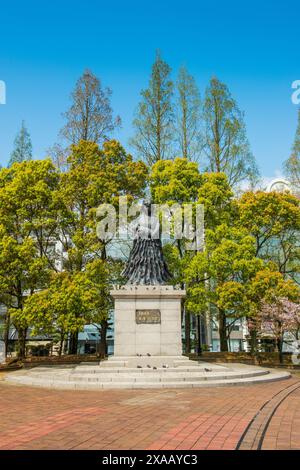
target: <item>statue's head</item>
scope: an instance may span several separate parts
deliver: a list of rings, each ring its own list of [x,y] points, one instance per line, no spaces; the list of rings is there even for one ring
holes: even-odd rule
[[[146,209],[146,212],[149,214],[147,215],[151,215],[151,203],[152,205],[151,199],[150,197],[146,197],[143,201],[143,205]]]

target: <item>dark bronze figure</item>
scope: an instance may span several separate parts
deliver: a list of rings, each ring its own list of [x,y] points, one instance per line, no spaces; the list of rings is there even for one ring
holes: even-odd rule
[[[162,245],[159,235],[159,221],[151,216],[151,204],[144,204],[144,212],[140,217],[137,225],[132,249],[128,261],[122,275],[127,279],[127,284],[138,285],[158,285],[167,284],[171,276],[163,256]]]

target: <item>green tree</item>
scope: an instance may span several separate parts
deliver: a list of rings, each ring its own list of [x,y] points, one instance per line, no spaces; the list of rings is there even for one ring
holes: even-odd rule
[[[58,187],[59,176],[49,160],[36,160],[13,164],[12,168],[0,170],[0,293],[0,301],[7,307],[6,326],[6,343],[11,320],[18,332],[19,354],[22,358],[25,353],[25,342],[29,324],[23,316],[23,311],[26,298],[45,286],[51,270],[55,268],[55,251],[53,247],[53,236],[55,240],[58,220],[58,213],[57,200],[55,195]]]
[[[173,160],[161,160],[154,164],[151,170],[149,181],[152,196],[155,203],[166,203],[170,204],[177,203],[182,204],[190,202],[195,202],[197,199],[199,189],[201,185],[201,177],[199,171],[198,166],[195,162],[191,162],[184,158],[176,158]]]
[[[192,203],[194,210],[198,204],[203,204],[204,210],[205,230],[210,229],[213,233],[219,226],[226,227],[235,224],[237,217],[237,209],[232,190],[224,173],[208,173],[200,174],[197,164],[184,158],[177,158],[173,161],[169,160],[157,162],[153,167],[150,177],[150,184],[151,192],[155,202],[171,204],[178,203],[182,205]],[[167,260],[174,275],[174,282],[184,287],[188,286],[189,280],[186,274],[185,266],[189,265],[197,252],[187,250],[186,240],[182,238],[164,247]],[[206,320],[210,311],[210,305],[206,303],[206,307],[202,309],[191,308],[190,297],[191,291],[187,288],[187,297],[184,309],[186,342],[187,350],[189,350],[189,327],[191,314],[201,315]],[[204,283],[203,288],[209,291],[211,283],[213,288],[214,280],[211,275]],[[206,246],[207,254],[211,246]]]
[[[141,91],[142,100],[139,104],[133,124],[135,131],[135,137],[131,140],[131,144],[135,149],[138,157],[142,159],[150,165],[168,156],[169,151],[172,140],[173,112],[171,100],[173,93],[173,84],[170,78],[170,74],[171,70],[167,63],[163,61],[159,53],[157,53],[152,69],[149,85],[147,89]]]
[[[234,303],[234,308],[227,309],[224,303],[223,292],[228,290],[228,283],[234,283],[235,289],[240,290],[245,283],[249,281],[263,265],[262,261],[255,257],[255,244],[253,238],[244,230],[230,227],[224,224],[218,226],[214,231],[207,228],[204,252],[198,252],[187,264],[184,272],[187,288],[187,305],[190,310],[197,314],[210,311],[211,317],[217,321],[219,329],[221,351],[228,351],[228,341],[231,329],[237,319],[245,316],[246,310],[238,308],[242,303]]]
[[[197,201],[198,193],[201,183],[201,178],[197,163],[192,162],[185,158],[176,158],[173,160],[162,160],[157,162],[153,165],[149,180],[151,193],[154,202],[158,204],[165,204],[170,207],[174,204],[178,204],[182,207],[186,204],[193,204],[194,208]],[[184,288],[185,282],[183,274],[183,264],[186,257],[191,255],[186,252],[186,244],[187,240],[183,237],[182,239],[170,240],[164,247],[165,256],[169,267],[173,275],[173,284],[179,284]],[[182,315],[185,320],[185,344],[186,352],[190,352],[190,311],[183,306]]]
[[[288,177],[292,183],[296,190],[300,191],[300,108],[298,111],[298,122],[294,142],[291,155],[285,163],[285,171]]]
[[[63,345],[70,333],[76,334],[83,329],[84,325],[90,323],[95,323],[98,328],[99,324],[106,324],[108,320],[109,311],[112,306],[109,294],[109,273],[105,261],[99,260],[95,260],[88,264],[85,272],[77,272],[73,274],[66,272],[58,273],[54,274],[48,288],[34,294],[26,300],[24,309],[22,315],[28,325],[32,327],[33,334],[48,334],[53,338],[57,338],[59,342],[59,355],[62,355]],[[101,330],[101,345],[105,344],[105,337],[106,331]],[[99,351],[105,354],[105,349]]]
[[[31,140],[30,135],[25,125],[25,121],[22,121],[21,128],[14,141],[14,149],[11,154],[8,166],[9,167],[13,165],[13,163],[18,163],[32,159],[32,144]]]
[[[253,156],[250,150],[248,141],[246,135],[246,131],[243,114],[239,109],[227,86],[216,78],[212,78],[205,94],[203,115],[205,128],[204,133],[203,150],[208,163],[207,170],[213,172],[223,172],[227,175],[230,185],[235,186],[245,180],[249,180],[252,184],[256,181],[258,174],[258,170]]]
[[[224,173],[203,173],[201,176],[201,184],[198,193],[198,203],[204,205],[204,213],[205,229],[215,230],[220,225],[234,225],[238,219],[238,214],[237,205],[235,200],[233,191],[228,181],[228,179]]]
[[[181,156],[190,160],[198,161],[200,150],[200,94],[196,83],[193,77],[190,75],[185,67],[181,67],[179,71],[176,86],[176,110],[175,133],[179,151]]]
[[[37,290],[42,288],[47,281],[49,272],[45,258],[39,258],[33,239],[28,238],[19,244],[13,237],[1,234],[0,249],[1,249],[0,262],[0,277],[1,301],[5,306],[7,310],[6,325],[7,330],[5,336],[6,342],[10,325],[12,323],[16,329],[18,334],[18,354],[22,359],[25,355],[25,350],[26,338],[29,326],[23,314],[24,305],[27,297],[31,295]]]
[[[81,271],[84,267],[86,262],[96,257],[106,258],[106,240],[99,240],[96,234],[96,211],[99,205],[105,203],[112,203],[118,210],[119,196],[127,196],[129,203],[135,197],[142,197],[147,175],[147,166],[142,162],[134,162],[131,155],[127,154],[123,148],[118,142],[114,141],[105,142],[101,150],[97,144],[92,142],[80,141],[77,146],[73,145],[68,160],[70,170],[62,175],[59,192],[65,212],[61,214],[60,239],[67,254],[66,267],[71,271]]]
[[[60,230],[58,237],[62,245],[65,254],[64,269],[73,275],[86,269],[87,264],[96,259],[107,260],[107,246],[112,239],[99,239],[96,232],[98,206],[103,203],[110,203],[118,210],[120,196],[127,197],[129,203],[133,198],[142,196],[147,175],[147,166],[142,162],[134,162],[132,158],[117,141],[111,141],[105,142],[102,149],[95,143],[81,140],[79,144],[71,146],[71,152],[68,158],[69,170],[61,175],[59,194],[63,207],[60,218]],[[70,346],[70,353],[77,353],[77,334],[74,334]]]
[[[110,293],[119,264],[112,259],[100,260],[96,259],[87,265],[85,274],[86,278],[87,287],[90,297],[89,302],[90,314],[88,318],[90,324],[93,324],[98,330],[100,334],[100,354],[103,355],[107,354],[106,334],[109,328],[109,318],[110,312],[113,308],[113,302]]]
[[[250,335],[250,339],[251,355],[257,354],[257,340],[260,334],[261,324],[261,313],[265,305],[271,305],[275,306],[283,297],[288,300],[298,301],[299,297],[299,288],[293,281],[284,279],[281,273],[275,270],[275,266],[270,263],[256,272],[256,274],[243,283],[235,281],[227,281],[218,288],[218,305],[225,311],[231,313],[229,315],[245,317],[247,321],[248,328]]]
[[[300,219],[300,210],[299,199],[288,193],[272,192],[268,193],[261,191],[256,192],[247,192],[239,199],[240,223],[241,226],[247,228],[250,234],[255,238],[256,244],[256,256],[268,261],[270,260],[276,263],[277,270],[282,273],[285,277],[290,277],[296,280],[300,269],[300,247],[299,243]]]

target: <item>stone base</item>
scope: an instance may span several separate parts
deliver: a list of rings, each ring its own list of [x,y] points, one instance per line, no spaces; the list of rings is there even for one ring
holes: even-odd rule
[[[5,378],[10,383],[44,387],[52,387],[66,389],[95,390],[104,389],[169,388],[191,388],[234,385],[242,385],[275,381],[289,378],[290,374],[284,371],[270,370],[259,367],[239,364],[215,364],[193,361],[182,355],[181,328],[181,300],[185,293],[170,286],[126,286],[111,292],[115,302],[115,355],[97,365],[84,364],[77,366],[38,367],[28,371],[24,370],[9,375]]]
[[[181,323],[181,300],[185,295],[185,291],[175,289],[171,286],[129,286],[125,286],[111,291],[111,294],[115,301],[114,348],[114,355],[119,357],[122,356],[137,356],[138,354],[156,356],[181,356],[182,352]]]
[[[198,363],[195,361],[188,360],[190,359],[185,356],[144,356],[110,356],[107,360],[100,362],[100,368],[112,368],[116,367],[135,368],[144,368],[151,367],[164,368],[164,366],[169,368],[173,368],[186,366],[187,367],[191,367],[195,366],[199,368]]]
[[[138,361],[131,357],[112,358],[102,362],[98,365],[82,365],[70,367],[40,367],[8,374],[5,380],[11,383],[50,388],[88,390],[115,389],[121,389],[188,388],[211,387],[235,385],[248,385],[287,379],[291,376],[287,371],[275,370],[241,364],[213,364],[188,360],[187,358],[173,358],[169,356],[164,358],[154,357],[145,361],[145,365],[135,363],[142,362],[143,358]],[[156,366],[160,361],[163,367]],[[163,365],[169,365],[165,369]]]

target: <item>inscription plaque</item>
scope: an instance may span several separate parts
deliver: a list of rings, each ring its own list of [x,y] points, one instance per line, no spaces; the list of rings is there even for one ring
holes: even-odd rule
[[[139,324],[160,324],[161,322],[161,314],[160,310],[156,309],[146,309],[144,310],[136,310],[136,323]]]

